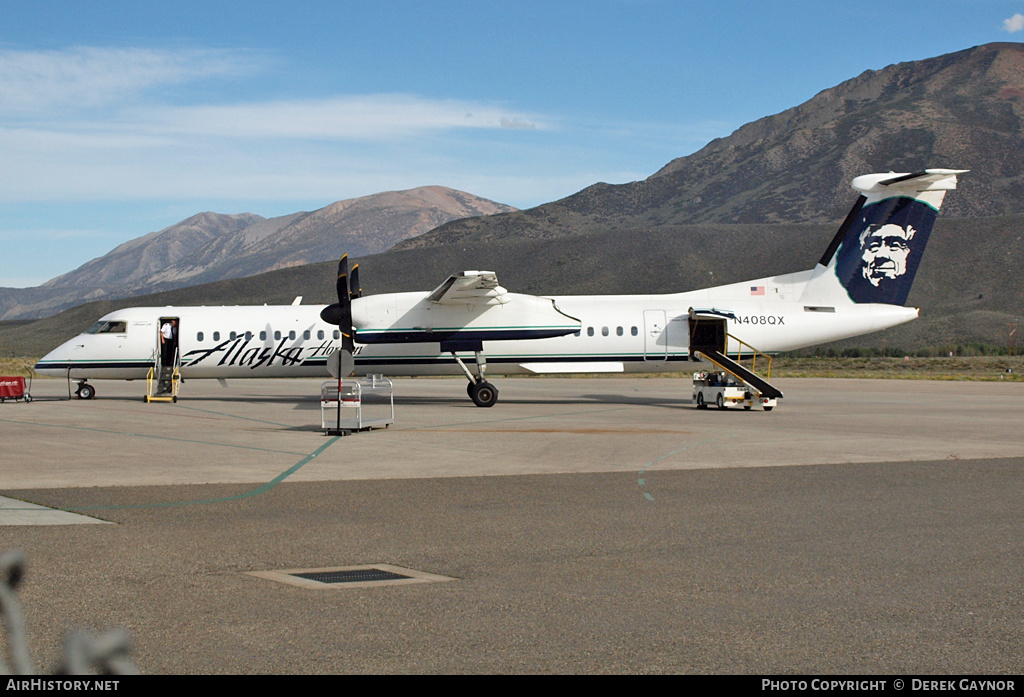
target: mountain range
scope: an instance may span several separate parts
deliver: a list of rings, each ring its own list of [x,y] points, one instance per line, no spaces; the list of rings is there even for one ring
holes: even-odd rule
[[[1024,320],[1024,283],[1019,256],[1024,228],[1024,44],[998,43],[864,73],[786,111],[753,122],[687,156],[675,159],[644,180],[620,185],[598,183],[566,198],[531,209],[453,220],[362,260],[362,283],[368,293],[434,288],[447,274],[465,267],[496,269],[503,285],[513,291],[548,294],[674,292],[811,268],[856,197],[848,183],[857,174],[942,167],[971,170],[946,200],[908,302],[923,309],[921,319],[881,334],[854,340],[864,346],[886,341],[906,346],[1006,340],[1009,327]],[[298,294],[313,302],[332,302],[335,263],[325,262],[133,299],[120,305],[150,304],[289,302]],[[72,334],[117,304],[106,302],[4,332],[0,350],[46,340],[55,343],[59,333]]]
[[[68,273],[32,289],[0,289],[0,319],[38,317],[89,300],[124,297],[245,276],[332,259],[346,252],[356,256],[378,253],[409,237],[416,236],[452,219],[513,211],[512,207],[441,186],[427,186],[409,190],[389,192],[340,201],[311,212],[300,212],[268,219],[251,213],[228,215],[209,212],[200,213],[167,228],[136,238]]]
[[[850,181],[859,174],[943,167],[972,170],[941,211],[945,217],[1024,215],[1024,43],[993,43],[934,58],[871,70],[822,92],[797,107],[744,125],[728,137],[714,140],[694,154],[672,160],[645,180],[619,185],[598,183],[566,198],[531,209],[480,219],[453,221],[428,234],[399,244],[398,249],[511,237],[547,239],[563,235],[701,223],[810,223],[842,220],[850,206]]]

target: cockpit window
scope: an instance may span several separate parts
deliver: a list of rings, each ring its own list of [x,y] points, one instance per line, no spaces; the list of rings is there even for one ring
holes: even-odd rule
[[[109,333],[122,334],[126,333],[126,321],[105,321],[101,320],[92,325],[86,332],[89,334],[100,334]]]

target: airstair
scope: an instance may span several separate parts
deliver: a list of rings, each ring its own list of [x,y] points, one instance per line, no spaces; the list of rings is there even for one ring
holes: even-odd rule
[[[144,399],[148,403],[156,401],[166,401],[176,403],[180,381],[179,360],[178,352],[176,350],[171,365],[163,365],[158,352],[155,364],[147,373],[147,393]]]
[[[784,396],[780,389],[770,384],[771,357],[767,355],[727,332],[727,315],[715,311],[696,311],[690,308],[690,350],[691,360],[698,360],[710,363],[719,371],[747,387],[742,404],[748,409],[752,403],[760,403],[767,411],[776,405],[774,401]],[[727,353],[729,339],[733,339],[738,345],[737,360],[730,358]],[[756,373],[758,356],[762,358],[762,365],[767,364],[765,378]],[[741,363],[746,352],[753,359],[750,369]],[[706,397],[697,396],[698,406],[702,406]],[[717,399],[718,406],[725,407],[723,399]],[[695,393],[698,392],[695,382]]]

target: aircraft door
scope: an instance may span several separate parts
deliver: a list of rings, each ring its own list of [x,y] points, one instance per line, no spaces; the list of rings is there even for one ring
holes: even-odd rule
[[[644,359],[651,361],[663,361],[667,359],[668,344],[666,326],[666,312],[662,310],[644,310]]]
[[[727,349],[727,322],[725,317],[691,316],[689,320],[689,329],[690,333],[689,346],[691,361],[694,352],[716,351],[725,354]]]
[[[179,351],[179,344],[180,322],[178,317],[161,317],[158,322],[157,343],[157,352],[160,366],[175,367],[178,363],[180,358]]]

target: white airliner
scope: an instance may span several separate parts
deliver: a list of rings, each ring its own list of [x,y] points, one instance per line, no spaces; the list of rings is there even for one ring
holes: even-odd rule
[[[932,169],[910,174],[887,173],[858,176],[851,184],[861,195],[817,265],[810,270],[675,294],[547,297],[510,293],[500,286],[493,271],[466,271],[453,275],[433,291],[360,296],[355,270],[350,281],[345,257],[339,269],[339,303],[328,306],[268,306],[196,307],[134,307],[108,313],[87,330],[49,353],[34,366],[38,374],[76,379],[78,398],[91,399],[96,393],[89,379],[141,379],[161,361],[160,326],[171,317],[178,320],[177,350],[182,378],[328,377],[328,360],[340,350],[353,355],[341,365],[358,375],[379,374],[398,376],[466,374],[470,396],[478,406],[493,406],[498,390],[486,380],[485,373],[506,375],[538,373],[655,372],[686,370],[682,362],[692,360],[694,317],[722,317],[729,334],[767,353],[786,351],[881,330],[917,318],[919,310],[904,305],[945,192],[956,188],[958,170]],[[740,345],[730,337],[726,353],[737,353]]]

